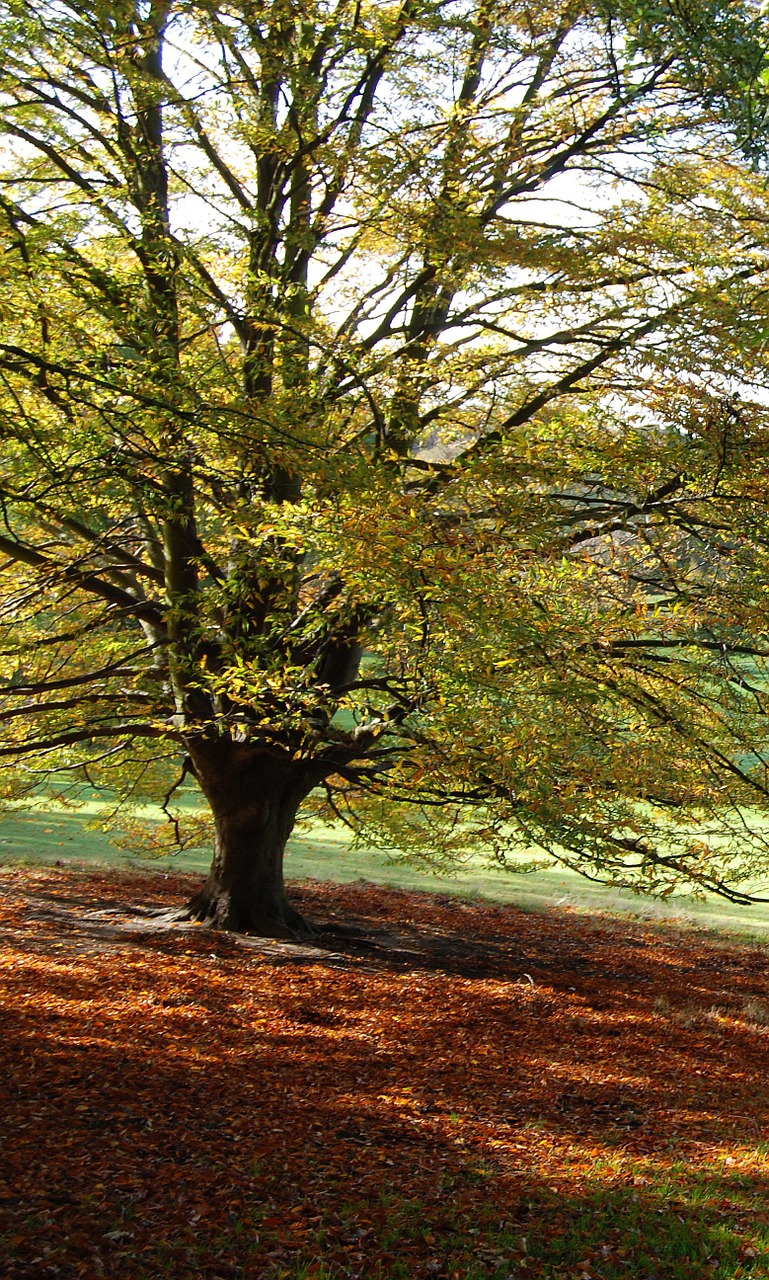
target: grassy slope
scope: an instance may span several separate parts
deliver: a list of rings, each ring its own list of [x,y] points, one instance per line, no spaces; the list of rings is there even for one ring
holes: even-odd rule
[[[478,896],[500,902],[510,902],[533,909],[556,904],[694,924],[701,927],[760,936],[769,934],[769,903],[739,908],[712,896],[702,903],[683,896],[663,902],[594,884],[554,864],[552,869],[514,875],[485,867],[481,859],[447,879],[402,863],[393,862],[381,851],[352,849],[346,832],[334,828],[295,834],[287,858],[287,876],[345,883],[360,879],[406,888],[433,890],[444,895]],[[89,801],[79,813],[66,812],[53,805],[41,805],[37,811],[6,816],[0,826],[0,864],[22,863],[45,865],[59,860],[118,866],[149,866],[145,860],[116,849],[98,823],[105,806],[99,801]],[[208,860],[205,851],[192,851],[148,864],[160,870],[206,872]]]

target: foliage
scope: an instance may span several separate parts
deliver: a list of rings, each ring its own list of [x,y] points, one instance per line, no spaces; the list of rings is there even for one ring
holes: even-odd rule
[[[754,6],[649,4],[526,6],[514,0],[274,3],[23,4],[4,4],[2,270],[6,291],[0,344],[4,590],[0,637],[3,745],[12,795],[48,770],[67,770],[130,796],[172,795],[176,781],[196,776],[211,803],[222,849],[232,837],[226,823],[280,794],[284,817],[265,839],[279,847],[302,802],[443,860],[482,838],[497,854],[534,840],[589,871],[657,889],[685,880],[728,891],[737,831],[744,874],[764,862],[764,841],[744,831],[745,806],[765,799],[765,411],[753,393],[747,409],[732,393],[759,380],[765,332],[766,196],[762,177],[745,169],[736,145],[757,151],[763,96],[763,20]]]

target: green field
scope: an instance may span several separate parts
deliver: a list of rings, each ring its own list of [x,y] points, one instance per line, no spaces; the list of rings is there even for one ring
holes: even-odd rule
[[[748,907],[735,906],[713,895],[700,902],[682,894],[663,901],[595,884],[553,862],[552,868],[526,872],[505,872],[485,865],[482,856],[446,878],[389,858],[385,852],[352,848],[350,834],[343,828],[319,827],[295,835],[290,842],[286,863],[287,877],[347,882],[363,879],[376,883],[513,903],[535,910],[554,905],[622,913],[633,916],[758,936],[769,934],[769,902]],[[205,873],[209,858],[204,850],[188,851],[173,857],[147,859],[116,847],[98,823],[108,806],[103,801],[89,800],[76,813],[41,799],[34,811],[17,811],[0,819],[0,864],[49,865],[59,860],[119,867]]]

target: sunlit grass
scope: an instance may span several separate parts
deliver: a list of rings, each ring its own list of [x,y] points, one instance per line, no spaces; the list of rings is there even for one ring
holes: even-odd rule
[[[702,901],[680,894],[664,901],[636,894],[629,890],[595,884],[553,861],[548,869],[512,873],[489,867],[481,855],[465,863],[450,877],[436,875],[402,861],[393,861],[381,850],[354,848],[350,832],[343,827],[316,826],[293,834],[286,859],[287,876],[296,879],[312,878],[340,883],[362,879],[381,884],[515,903],[537,911],[555,905],[579,909],[617,912],[711,929],[765,936],[769,931],[769,903],[742,907],[710,894]],[[204,849],[193,849],[147,862],[140,854],[116,847],[104,827],[112,806],[94,794],[84,797],[79,810],[69,810],[41,795],[31,810],[8,813],[0,823],[0,864],[49,865],[56,862],[73,860],[95,865],[145,868],[149,865],[161,871],[206,872],[211,855]],[[157,820],[157,809],[147,806],[142,816]]]

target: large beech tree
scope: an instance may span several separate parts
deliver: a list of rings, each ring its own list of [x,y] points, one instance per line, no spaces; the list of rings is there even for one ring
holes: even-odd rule
[[[217,926],[285,936],[303,928],[283,891],[283,848],[302,807],[332,814],[421,856],[450,860],[479,841],[498,856],[534,840],[587,872],[656,887],[685,881],[741,896],[729,874],[738,830],[742,872],[754,874],[764,845],[746,826],[746,808],[765,798],[763,675],[763,410],[732,395],[758,379],[764,312],[766,199],[737,154],[761,150],[763,49],[758,5],[499,0],[150,0],[81,4],[3,0],[0,405],[2,743],[6,791],[16,799],[44,773],[107,785],[125,800],[164,795],[172,815],[174,787],[196,783],[210,806],[214,831],[213,867],[189,914]]]

